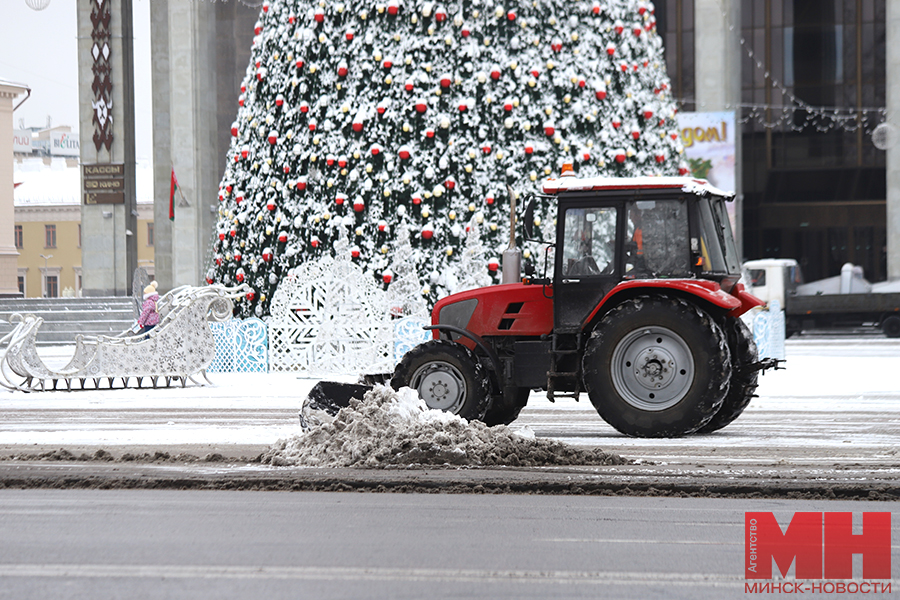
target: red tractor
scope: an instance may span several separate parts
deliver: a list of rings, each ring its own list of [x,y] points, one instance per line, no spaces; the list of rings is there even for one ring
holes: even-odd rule
[[[428,406],[494,425],[511,423],[525,405],[532,389],[546,390],[549,399],[586,393],[602,418],[623,434],[646,437],[667,437],[715,431],[734,421],[751,401],[760,370],[777,366],[773,361],[759,361],[753,338],[739,316],[762,303],[739,284],[740,265],[725,206],[727,196],[702,180],[683,178],[619,179],[562,177],[544,182],[542,196],[532,196],[523,216],[526,239],[537,242],[533,228],[535,200],[557,202],[556,241],[548,244],[543,277],[534,277],[533,267],[520,282],[466,291],[439,300],[432,312],[434,338],[408,352],[395,369],[390,385],[414,387]],[[551,249],[553,268],[548,277]]]

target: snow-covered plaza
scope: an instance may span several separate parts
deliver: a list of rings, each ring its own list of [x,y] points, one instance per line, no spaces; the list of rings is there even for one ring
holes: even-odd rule
[[[760,463],[804,465],[867,464],[900,469],[897,453],[900,448],[900,381],[897,374],[900,341],[877,337],[802,336],[788,340],[786,369],[767,372],[760,380],[758,396],[738,421],[714,434],[671,439],[631,439],[616,432],[599,417],[585,396],[580,402],[564,398],[551,405],[541,392],[532,392],[528,405],[511,429],[530,429],[538,437],[616,452],[628,458],[676,463],[701,461],[707,464],[733,465]],[[184,447],[199,456],[214,452],[235,456],[259,454],[278,441],[300,433],[298,413],[303,399],[316,380],[299,378],[291,374],[219,374],[210,375],[213,386],[40,392],[29,393],[0,391],[0,410],[4,416],[0,432],[0,453],[7,455],[39,449],[107,449],[115,455],[125,450],[177,452]],[[48,363],[66,360],[72,349],[66,346],[40,350]]]

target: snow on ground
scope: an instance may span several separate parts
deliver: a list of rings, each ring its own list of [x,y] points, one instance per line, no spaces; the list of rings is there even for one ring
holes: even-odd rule
[[[511,430],[529,425],[539,436],[616,451],[650,449],[669,445],[674,453],[683,445],[745,448],[749,452],[763,445],[802,448],[832,444],[837,449],[859,446],[890,449],[900,447],[900,341],[876,337],[824,339],[805,336],[787,341],[787,369],[762,375],[757,398],[751,403],[746,416],[716,434],[667,441],[626,438],[603,423],[584,396],[581,402],[562,399],[551,405],[541,392],[532,393],[528,406]],[[246,445],[271,445],[300,433],[298,414],[303,399],[316,381],[287,373],[266,374],[210,374],[213,386],[174,387],[166,389],[126,389],[22,393],[0,390],[0,445],[99,445],[109,447],[132,445],[163,446],[185,444]],[[38,349],[48,366],[62,366],[74,352],[73,346]]]
[[[415,391],[407,388],[396,391],[386,386],[378,386],[366,393],[362,401],[351,400],[350,406],[342,409],[332,422],[318,425],[290,439],[281,441],[263,457],[263,461],[277,466],[296,465],[319,467],[377,467],[415,464],[419,465],[540,466],[569,464],[592,465],[623,464],[622,459],[596,450],[583,450],[556,441],[536,439],[530,430],[513,431],[504,426],[488,427],[479,421],[469,422],[455,415],[428,408]]]

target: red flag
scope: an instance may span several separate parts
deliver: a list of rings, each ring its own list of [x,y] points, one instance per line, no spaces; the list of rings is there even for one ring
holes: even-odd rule
[[[171,175],[170,188],[169,219],[173,221],[175,217],[174,204],[174,199],[176,191],[178,188],[178,184],[177,179],[174,172],[174,167],[172,167]]]

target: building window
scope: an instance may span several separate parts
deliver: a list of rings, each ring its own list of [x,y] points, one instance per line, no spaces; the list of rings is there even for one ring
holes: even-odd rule
[[[56,228],[55,224],[46,224],[45,227],[45,248],[56,248]]]
[[[147,225],[147,246],[154,246],[155,236],[154,223],[150,221]]]
[[[18,288],[23,297],[27,297],[27,275],[28,267],[21,267],[17,269],[17,276]]]
[[[15,246],[18,250],[23,248],[23,232],[22,225],[15,225],[14,228]]]
[[[58,277],[55,275],[47,275],[45,278],[45,292],[44,296],[47,298],[55,298],[59,297],[58,281]]]

